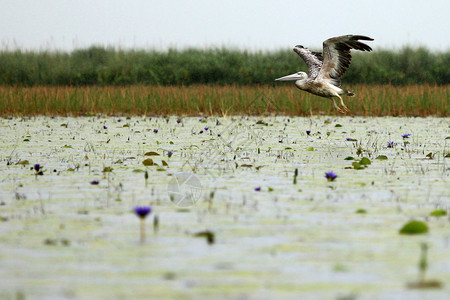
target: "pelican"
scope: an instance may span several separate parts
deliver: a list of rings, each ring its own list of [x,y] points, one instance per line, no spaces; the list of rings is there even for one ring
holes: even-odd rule
[[[276,81],[295,81],[295,85],[300,89],[319,96],[332,100],[335,108],[341,113],[345,113],[350,111],[344,103],[341,95],[355,96],[353,92],[346,90],[340,88],[341,82],[340,77],[344,75],[350,64],[351,60],[350,49],[365,51],[371,51],[372,48],[358,40],[374,41],[370,37],[359,35],[343,35],[325,40],[323,43],[323,54],[318,52],[314,52],[300,45],[295,46],[293,49],[305,62],[308,68],[308,75],[304,72],[299,72],[276,79]],[[339,98],[343,109],[336,104],[335,97]]]

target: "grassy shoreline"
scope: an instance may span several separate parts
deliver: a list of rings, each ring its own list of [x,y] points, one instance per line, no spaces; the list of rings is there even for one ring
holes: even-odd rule
[[[203,114],[224,116],[231,115],[267,115],[272,114],[281,115],[304,116],[325,114],[329,115],[338,114],[330,101],[298,90],[291,84],[273,86],[263,85],[240,86],[230,85],[150,86],[144,85],[122,86],[89,86],[81,87],[59,86],[38,86],[34,87],[0,86],[0,115],[4,117],[44,115],[49,116],[79,116],[100,114],[105,115],[168,115],[195,116]],[[403,86],[381,85],[355,85],[344,87],[355,92],[356,96],[343,99],[352,112],[350,115],[367,116],[427,116],[448,117],[450,113],[450,85],[413,85]]]

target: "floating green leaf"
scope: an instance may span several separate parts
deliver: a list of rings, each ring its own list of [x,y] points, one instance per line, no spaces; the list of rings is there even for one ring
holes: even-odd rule
[[[143,155],[148,156],[160,156],[160,154],[156,152],[152,151],[148,152],[147,152]]]
[[[104,167],[103,171],[104,173],[109,172],[110,172],[114,169],[111,167]]]
[[[344,127],[340,124],[336,124],[335,127]]]
[[[364,167],[358,162],[353,162],[352,164],[353,168],[357,170],[364,169]]]
[[[355,213],[360,214],[365,214],[368,212],[364,209],[359,209],[355,211]]]
[[[359,163],[362,165],[370,165],[371,163],[370,159],[366,158],[368,157],[363,157],[360,161]]]
[[[429,230],[428,226],[425,222],[414,220],[412,220],[405,224],[399,231],[400,234],[410,235],[421,234],[427,233]]]
[[[438,209],[433,211],[430,213],[430,216],[438,217],[445,216],[447,215],[447,211],[446,211],[442,209]]]
[[[380,155],[376,157],[376,159],[381,160],[387,160],[388,158],[388,157],[384,155]]]
[[[150,166],[154,165],[154,163],[152,159],[146,159],[142,162],[144,166]]]
[[[354,157],[349,156],[344,159],[345,160],[354,160]]]
[[[15,164],[18,165],[23,165],[24,166],[29,164],[29,161],[27,160],[22,160],[24,161],[20,161]]]
[[[310,146],[312,147],[309,147],[305,150],[308,151],[314,151],[314,147]]]
[[[194,234],[195,237],[201,237],[206,238],[207,242],[209,245],[214,244],[215,240],[215,233],[208,230],[200,232]]]
[[[168,163],[164,160],[162,160],[162,165],[164,166],[168,166]]]

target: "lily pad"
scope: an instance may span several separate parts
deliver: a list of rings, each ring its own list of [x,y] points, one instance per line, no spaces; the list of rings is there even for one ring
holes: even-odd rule
[[[109,172],[110,172],[114,169],[111,167],[104,167],[103,171],[104,173]]]
[[[384,155],[380,155],[376,157],[376,159],[381,160],[387,160],[388,158],[388,157]]]
[[[405,224],[399,231],[400,234],[410,235],[423,234],[428,232],[429,230],[428,226],[425,222],[421,221],[413,220]]]
[[[156,152],[152,151],[148,152],[147,152],[143,155],[148,156],[160,156],[160,154]]]
[[[354,169],[359,170],[364,169],[364,167],[358,162],[353,162],[352,165]]]
[[[359,163],[362,165],[370,165],[371,163],[370,159],[366,158],[368,157],[363,157],[360,161]]]
[[[154,163],[152,159],[146,159],[142,162],[144,166],[150,166],[154,165]]]
[[[438,209],[433,211],[430,213],[430,216],[438,217],[445,216],[447,215],[447,211],[446,211],[442,209]]]
[[[347,156],[344,160],[354,160],[355,158],[351,156]]]
[[[15,164],[18,165],[23,165],[24,166],[29,164],[29,161],[27,160],[22,160],[24,161],[20,161]]]

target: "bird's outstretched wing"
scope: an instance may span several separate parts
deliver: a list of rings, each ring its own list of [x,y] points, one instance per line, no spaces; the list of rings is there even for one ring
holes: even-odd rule
[[[298,45],[293,48],[293,51],[297,53],[305,62],[308,68],[308,74],[310,78],[314,79],[318,76],[319,72],[322,67],[323,61],[324,60],[321,53],[311,51],[308,49],[300,45]]]
[[[328,39],[323,42],[323,65],[317,77],[317,80],[321,80],[328,81],[332,84],[338,87],[340,86],[340,78],[346,71],[350,65],[351,59],[350,49],[353,49],[363,51],[372,51],[371,47],[357,40],[365,40],[372,41],[373,39],[369,37],[358,35],[345,35]]]

